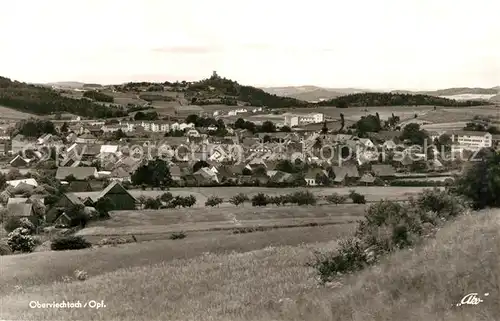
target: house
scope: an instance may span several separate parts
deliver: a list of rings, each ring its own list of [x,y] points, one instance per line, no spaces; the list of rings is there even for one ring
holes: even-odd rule
[[[30,165],[31,161],[31,159],[23,158],[22,156],[18,155],[17,155],[8,163],[13,167],[26,167]]]
[[[56,221],[59,217],[61,215],[64,213],[64,209],[74,206],[79,205],[84,206],[83,202],[73,193],[64,193],[59,199],[46,214],[46,220],[48,223],[52,223]]]
[[[357,166],[353,165],[346,165],[342,166],[332,166],[332,169],[335,175],[334,183],[343,183],[348,179],[356,179],[360,177],[359,174]]]
[[[267,174],[270,183],[278,184],[290,184],[294,181],[294,177],[292,174],[281,171],[277,171],[275,170],[273,171],[268,171]]]
[[[69,176],[74,176],[76,180],[84,180],[90,178],[95,178],[98,176],[96,167],[58,167],[57,170],[56,175],[56,179],[59,180],[64,180]]]
[[[75,142],[77,143],[84,144],[92,144],[96,142],[97,140],[97,138],[93,135],[89,133],[86,133],[76,138]]]
[[[85,192],[89,192],[93,191],[92,187],[89,181],[85,181],[81,180],[79,181],[73,181],[69,182],[68,191],[74,193]]]
[[[202,167],[204,168],[200,168],[197,172],[193,173],[193,176],[196,181],[198,185],[205,185],[215,183],[219,183],[219,179],[218,178],[217,173],[206,167]]]
[[[28,202],[28,198],[24,197],[11,197],[8,199],[7,206],[9,206],[11,204],[21,204],[26,203]]]
[[[131,174],[123,167],[118,167],[114,169],[113,169],[110,174],[110,179],[112,180],[116,180],[122,182],[126,181],[129,182],[131,181]]]
[[[187,130],[185,135],[189,137],[200,137],[200,134],[198,130],[194,129],[191,129]]]
[[[320,168],[310,168],[304,177],[305,180],[307,185],[310,186],[324,185],[324,182],[328,182],[329,181],[328,174],[326,171]]]
[[[392,139],[390,140],[388,140],[383,143],[382,146],[384,150],[392,150],[396,149],[397,145]]]
[[[6,206],[6,208],[9,214],[14,217],[21,218],[27,218],[31,221],[33,222],[37,221],[35,213],[33,208],[33,204],[31,203],[11,203]]]
[[[108,198],[114,205],[114,210],[132,210],[136,208],[136,204],[137,202],[135,198],[117,181],[113,181],[97,196],[97,200],[104,198]]]
[[[359,182],[362,183],[364,183],[366,185],[370,185],[374,183],[376,178],[371,174],[369,173],[364,173]]]
[[[33,186],[34,187],[38,187],[38,184],[36,180],[32,178],[27,179],[11,180],[10,180],[5,183],[15,188],[19,186],[18,185],[22,183]]]
[[[376,177],[385,178],[383,179],[391,178],[395,177],[396,173],[396,172],[393,166],[384,164],[375,164],[371,166],[371,169],[373,173]]]

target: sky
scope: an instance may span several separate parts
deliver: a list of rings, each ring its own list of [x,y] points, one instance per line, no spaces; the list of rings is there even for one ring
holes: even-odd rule
[[[106,84],[133,81],[197,80],[209,77],[214,70],[220,75],[248,85],[261,86],[287,86],[310,85],[339,88],[348,87],[371,89],[434,89],[452,87],[491,87],[500,85],[500,1],[492,0],[310,0],[306,1],[262,0],[137,0],[18,0],[1,2],[0,21],[0,75],[22,81],[40,83],[62,81],[76,81]]]

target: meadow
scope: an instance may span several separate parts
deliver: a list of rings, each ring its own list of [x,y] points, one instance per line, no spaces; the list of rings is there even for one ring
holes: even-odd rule
[[[4,271],[0,276],[0,300],[3,304],[0,310],[0,317],[4,319],[45,320],[230,320],[234,321],[245,320],[352,320],[356,321],[375,320],[468,320],[497,320],[500,313],[500,270],[498,266],[500,220],[499,211],[486,211],[463,216],[440,230],[434,238],[413,249],[399,251],[383,259],[380,263],[357,274],[340,276],[337,281],[323,286],[319,285],[314,270],[308,266],[314,251],[330,251],[336,247],[335,234],[330,236],[331,241],[311,244],[278,245],[252,249],[251,241],[260,242],[271,234],[254,233],[227,237],[237,239],[245,252],[206,253],[188,258],[173,257],[165,252],[193,252],[195,247],[189,240],[154,242],[146,247],[143,243],[117,247],[68,252],[21,255],[4,258],[2,264]],[[86,308],[76,309],[30,309],[28,303],[33,300],[48,302],[66,300],[87,302],[91,300],[104,301],[106,307],[98,310]],[[65,274],[70,275],[75,268],[86,269],[90,277],[85,281],[68,280],[53,283]],[[484,301],[477,305],[456,306],[464,296],[475,291]],[[24,285],[15,289],[15,280]],[[158,253],[148,252],[156,246]],[[315,228],[311,228],[314,234],[321,233]],[[206,248],[207,243],[201,242],[200,246]],[[221,245],[231,243],[226,239]]]
[[[77,232],[77,235],[86,236],[115,236],[161,234],[166,238],[173,232],[180,232],[232,230],[239,228],[277,228],[313,225],[327,225],[353,223],[361,219],[365,213],[366,205],[347,204],[324,206],[285,206],[279,207],[273,206],[262,208],[251,207],[249,203],[245,206],[220,208],[201,208],[125,211],[114,211],[110,213],[111,218],[109,220],[93,222],[83,229]]]
[[[220,207],[235,207],[227,201],[233,196],[242,193],[246,195],[250,198],[259,193],[263,193],[270,196],[275,195],[283,195],[302,190],[309,190],[319,198],[335,193],[347,195],[351,189],[366,196],[367,202],[373,202],[381,199],[400,200],[405,200],[410,196],[415,195],[422,191],[424,187],[387,187],[365,186],[358,186],[354,187],[325,187],[303,188],[281,188],[259,187],[204,187],[182,188],[171,188],[169,191],[175,196],[183,196],[194,195],[197,200],[196,207],[203,207],[206,200],[211,196],[217,196],[223,198],[224,202]],[[156,197],[168,191],[154,190],[135,190],[128,191],[136,198],[141,196],[152,197]],[[83,199],[92,195],[98,195],[100,192],[82,192],[74,194]]]
[[[1,106],[0,107],[0,119],[13,120],[17,121],[34,117],[38,117],[37,115],[23,112],[17,111],[13,109]]]

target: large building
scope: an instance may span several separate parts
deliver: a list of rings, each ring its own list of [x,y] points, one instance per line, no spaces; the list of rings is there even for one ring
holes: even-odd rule
[[[285,113],[284,116],[284,124],[287,126],[292,127],[297,126],[314,123],[320,123],[324,121],[324,114],[322,113],[297,114],[294,113]]]
[[[456,131],[451,134],[451,138],[453,143],[457,145],[461,148],[468,149],[472,149],[474,150],[482,148],[487,148],[492,147],[492,136],[489,132],[467,131]]]

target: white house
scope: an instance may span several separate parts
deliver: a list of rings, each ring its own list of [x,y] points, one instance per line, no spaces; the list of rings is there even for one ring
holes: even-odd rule
[[[16,187],[20,184],[22,183],[33,186],[34,187],[38,187],[38,184],[36,180],[32,178],[28,178],[30,179],[11,180],[5,183],[11,186]]]
[[[320,123],[324,121],[324,114],[322,113],[297,114],[292,113],[285,113],[284,116],[284,124],[290,127],[314,123]]]
[[[487,148],[492,147],[492,136],[489,132],[466,131],[456,131],[458,132],[453,132],[451,136],[452,142],[462,148],[466,149],[470,149],[474,150],[482,148]]]
[[[195,129],[190,129],[186,132],[186,136],[195,137],[199,137],[200,135],[200,133]]]
[[[195,125],[194,123],[188,123],[190,124],[182,123],[179,125],[179,129],[182,130],[184,130],[188,128],[193,129],[194,129]]]

